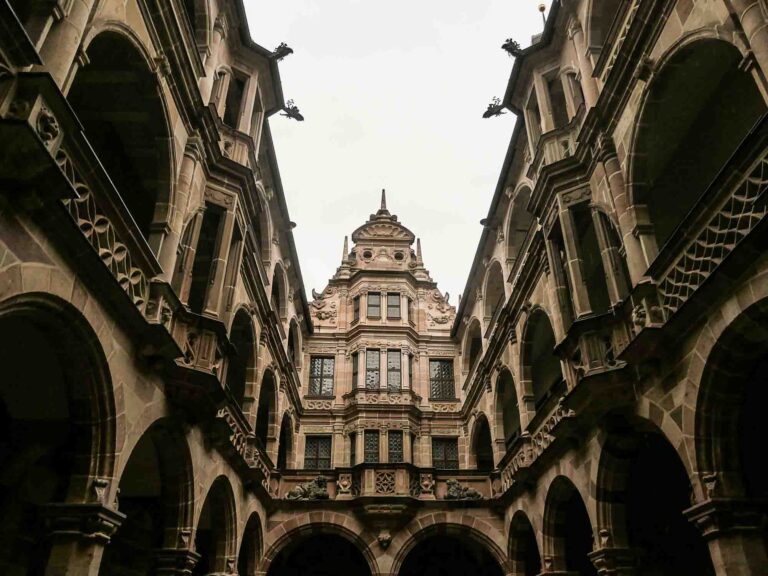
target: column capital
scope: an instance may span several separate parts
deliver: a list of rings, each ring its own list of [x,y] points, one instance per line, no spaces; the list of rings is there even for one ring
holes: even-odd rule
[[[616,547],[607,547],[594,550],[588,555],[591,561],[597,570],[598,576],[627,576],[634,575],[636,570],[638,556],[635,550],[630,548]]]
[[[181,549],[164,548],[155,551],[156,573],[159,576],[191,576],[192,573],[200,558],[201,555],[191,550]]]
[[[685,517],[698,528],[706,539],[716,538],[726,533],[760,531],[765,524],[767,503],[763,500],[754,500],[730,498],[712,498],[703,502],[699,503],[684,511]]]
[[[106,506],[100,503],[52,503],[44,506],[43,513],[51,534],[55,538],[70,538],[78,540],[94,540],[105,544],[121,525],[126,516],[117,510]]]

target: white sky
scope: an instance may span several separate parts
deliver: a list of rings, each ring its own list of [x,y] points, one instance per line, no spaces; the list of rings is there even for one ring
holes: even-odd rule
[[[421,239],[425,264],[442,291],[449,291],[453,305],[464,288],[482,228],[479,221],[486,216],[516,118],[511,114],[485,120],[481,116],[493,96],[503,97],[513,60],[499,46],[510,36],[526,47],[543,26],[537,0],[245,0],[254,41],[272,50],[283,40],[295,51],[280,64],[285,98],[294,100],[306,120],[300,123],[275,115],[270,122],[291,219],[297,223],[294,233],[308,298],[312,288],[321,291],[340,263],[343,239],[378,209],[381,188],[387,188],[388,209]]]

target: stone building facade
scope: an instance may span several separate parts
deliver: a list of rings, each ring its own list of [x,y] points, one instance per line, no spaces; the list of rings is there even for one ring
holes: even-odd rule
[[[518,117],[464,292],[455,308],[428,274],[415,236],[385,204],[345,240],[341,264],[322,292],[306,296],[267,118],[277,113],[300,120],[300,111],[282,93],[278,64],[291,48],[264,49],[250,38],[241,0],[0,0],[0,573],[12,575],[457,574],[766,575],[766,479],[762,459],[768,367],[768,258],[766,254],[768,4],[762,0],[554,0],[542,33],[525,49],[511,39],[503,45],[515,57],[505,96],[486,115],[512,111]]]

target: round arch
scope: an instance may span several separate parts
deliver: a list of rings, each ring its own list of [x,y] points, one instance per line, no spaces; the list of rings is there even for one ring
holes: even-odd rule
[[[481,528],[481,523],[477,523],[472,527],[461,524],[440,522],[426,527],[412,535],[399,549],[393,560],[391,573],[400,576],[407,576],[403,569],[409,556],[420,544],[432,538],[445,536],[459,542],[463,541],[470,542],[475,546],[487,553],[498,571],[494,571],[492,566],[485,572],[478,571],[472,572],[481,576],[493,576],[506,574],[507,562],[503,549],[488,535],[491,531],[489,527],[488,533]]]
[[[512,573],[518,576],[537,576],[541,571],[542,563],[535,531],[527,515],[522,510],[518,510],[513,516],[510,524],[508,557],[511,565]]]
[[[474,316],[470,321],[464,335],[464,342],[462,347],[463,353],[463,368],[464,372],[470,372],[476,365],[482,355],[483,350],[481,325],[479,320]]]
[[[500,371],[496,381],[495,396],[495,425],[496,438],[504,438],[505,446],[509,446],[519,435],[521,430],[521,414],[517,391],[512,373],[509,368],[505,367]]]
[[[277,469],[282,470],[291,468],[294,464],[294,449],[293,426],[293,421],[290,414],[286,413],[283,414],[281,423],[278,444]]]
[[[300,372],[302,364],[302,337],[301,330],[295,316],[290,320],[287,347],[288,357],[294,364],[297,370]]]
[[[734,153],[755,124],[766,113],[766,104],[751,74],[740,67],[743,54],[737,46],[723,39],[698,32],[681,39],[661,57],[643,95],[639,117],[632,138],[629,171],[629,199],[644,231],[640,233],[652,260],[659,247],[665,244]],[[701,141],[712,142],[711,146],[696,145]],[[666,200],[671,196],[678,200],[671,204]]]
[[[263,539],[263,534],[260,516],[257,512],[253,512],[250,516],[246,524],[240,544],[237,565],[237,573],[244,576],[256,574],[257,568],[262,555]]]
[[[244,413],[250,413],[254,399],[254,384],[257,372],[256,359],[256,341],[252,318],[249,312],[245,307],[241,307],[235,314],[230,331],[230,341],[235,350],[228,358],[226,377],[226,385],[234,401],[239,405]]]
[[[552,570],[574,572],[584,576],[596,576],[597,572],[589,557],[593,549],[593,527],[584,500],[575,485],[566,476],[559,476],[554,479],[549,488],[545,502],[543,528],[543,549],[544,557],[552,561]]]
[[[271,301],[274,311],[281,320],[285,321],[287,313],[287,298],[288,288],[287,279],[282,264],[278,262],[275,266],[273,273],[271,285]]]
[[[220,475],[210,485],[198,517],[194,540],[195,544],[195,550],[200,557],[193,571],[193,576],[203,576],[213,573],[224,573],[228,571],[229,565],[234,563],[237,557],[236,510],[234,495],[230,481],[225,475]]]
[[[273,543],[264,555],[259,565],[258,574],[265,574],[270,575],[270,568],[281,553],[295,543],[317,536],[335,536],[342,539],[354,547],[362,556],[372,576],[376,576],[380,573],[375,555],[360,535],[343,526],[337,524],[320,522],[305,524],[286,533]]]
[[[530,312],[525,324],[521,345],[520,363],[521,383],[525,395],[533,398],[534,406],[534,411],[542,406],[553,396],[565,390],[565,383],[559,358],[555,353],[556,340],[549,316],[543,308],[537,307]]]
[[[274,373],[271,369],[266,369],[263,374],[259,391],[256,418],[255,432],[257,441],[261,443],[263,449],[269,451],[271,442],[274,438],[276,434],[276,414],[278,401],[277,400],[278,389],[276,379]]]
[[[490,265],[486,274],[484,285],[484,313],[486,324],[488,324],[501,306],[505,304],[505,284],[503,270],[500,262],[495,259]]]
[[[494,457],[492,436],[489,422],[486,414],[480,413],[475,420],[470,438],[470,460],[469,465],[479,470],[490,471],[494,469]]]
[[[157,254],[165,228],[170,223],[170,208],[173,204],[174,162],[171,131],[165,96],[152,67],[150,55],[135,35],[123,25],[110,22],[95,26],[84,43],[89,63],[79,69],[67,94],[67,99],[83,125],[85,134],[116,188],[141,233]]]
[[[526,238],[534,221],[534,217],[528,210],[528,202],[530,201],[531,189],[531,185],[525,184],[517,188],[513,194],[509,209],[509,214],[507,218],[506,253],[506,258],[509,269],[511,270],[519,258]]]

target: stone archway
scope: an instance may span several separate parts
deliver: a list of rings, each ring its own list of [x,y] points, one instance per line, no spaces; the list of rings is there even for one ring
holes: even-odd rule
[[[597,572],[589,557],[593,547],[593,531],[590,519],[582,497],[572,482],[564,476],[559,476],[552,483],[547,494],[544,513],[544,564],[547,571],[566,572],[583,576],[596,576]]]
[[[200,557],[191,576],[207,576],[213,573],[229,573],[234,570],[237,558],[236,553],[236,511],[232,489],[229,479],[225,476],[219,476],[211,485],[202,507],[195,532],[195,550]]]
[[[535,533],[529,519],[523,511],[519,511],[514,514],[510,527],[509,542],[509,557],[513,576],[537,576],[541,571],[541,559]]]

